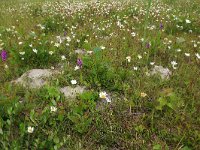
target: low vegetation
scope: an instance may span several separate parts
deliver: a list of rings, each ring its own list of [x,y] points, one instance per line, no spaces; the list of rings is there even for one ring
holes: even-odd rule
[[[100,1],[86,1],[42,0],[1,0],[0,5],[0,93],[0,149],[10,150],[35,149],[82,149],[94,150],[117,149],[121,150],[134,149],[148,149],[159,150],[163,149],[186,150],[200,150],[200,77],[200,1],[168,0]],[[11,82],[32,69],[44,69],[59,70],[60,74],[51,78],[48,83],[41,88],[30,88]],[[87,90],[73,98],[66,97],[58,88],[66,86],[85,86]],[[151,73],[155,67],[164,69],[159,73]],[[163,78],[162,73],[167,74]]]

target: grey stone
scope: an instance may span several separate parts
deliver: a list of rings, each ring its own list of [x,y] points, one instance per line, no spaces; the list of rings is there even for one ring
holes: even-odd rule
[[[19,78],[11,82],[13,83],[22,85],[26,87],[33,88],[39,88],[45,85],[46,84],[47,84],[48,79],[54,75],[57,74],[59,74],[59,72],[55,70],[47,69],[34,69],[30,70],[26,72]]]
[[[185,39],[182,37],[178,37],[176,40],[176,42],[180,44],[181,43],[185,42]]]
[[[64,94],[65,97],[70,98],[77,98],[75,97],[79,94],[81,94],[85,91],[85,87],[79,86],[74,87],[68,86],[62,88],[61,87],[60,92]]]
[[[79,54],[86,54],[86,51],[83,49],[78,49],[74,51],[76,52],[74,53]]]
[[[162,79],[169,79],[170,75],[172,74],[170,70],[167,68],[162,67],[164,66],[155,66],[150,73],[150,75],[155,75],[156,74],[160,76],[161,76]]]

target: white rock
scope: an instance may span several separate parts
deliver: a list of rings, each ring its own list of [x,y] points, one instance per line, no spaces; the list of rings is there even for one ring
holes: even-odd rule
[[[170,70],[167,68],[162,67],[164,66],[155,66],[150,73],[150,75],[156,75],[154,74],[160,75],[162,79],[169,79],[170,75],[172,74]]]
[[[59,74],[59,72],[55,70],[47,69],[34,69],[30,70],[26,72],[19,78],[14,81],[11,82],[14,83],[22,85],[26,87],[35,88],[39,88],[43,86],[47,83],[47,79],[51,77],[56,74]]]
[[[79,94],[81,94],[85,91],[85,87],[78,86],[74,87],[74,88],[70,86],[67,86],[62,88],[61,87],[60,92],[64,94],[65,97],[70,98],[77,98],[75,97]]]

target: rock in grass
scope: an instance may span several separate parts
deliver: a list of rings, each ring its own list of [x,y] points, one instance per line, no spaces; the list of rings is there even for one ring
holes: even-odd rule
[[[169,78],[172,73],[171,72],[168,68],[164,68],[163,66],[155,66],[150,73],[150,75],[155,75],[155,74],[159,75],[162,79],[169,79]]]
[[[26,72],[19,78],[11,82],[14,83],[19,84],[25,87],[34,88],[39,88],[45,85],[46,83],[47,85],[47,80],[54,75],[59,74],[59,71],[48,69],[34,69],[30,70]]]
[[[79,94],[81,94],[85,91],[85,87],[79,86],[74,87],[68,86],[62,88],[61,87],[60,92],[63,93],[66,98],[77,98],[75,97]]]
[[[176,40],[177,43],[179,44],[185,42],[185,39],[182,37],[178,37]]]

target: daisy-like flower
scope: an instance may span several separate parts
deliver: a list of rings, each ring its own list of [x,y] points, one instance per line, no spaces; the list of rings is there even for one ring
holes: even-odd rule
[[[140,55],[136,56],[139,58],[137,59],[142,59],[142,56]]]
[[[185,53],[185,56],[189,57],[190,55],[190,53]]]
[[[99,95],[100,98],[106,100],[109,104],[111,101],[111,100],[107,93],[104,91],[102,92],[100,92]]]
[[[34,129],[34,127],[29,126],[28,129],[28,133],[33,133]]]
[[[22,45],[23,43],[24,42],[19,42],[19,45]]]
[[[101,92],[100,91],[99,96],[101,99],[106,99],[107,95],[107,93],[105,92]]]
[[[51,56],[54,52],[53,51],[49,51],[49,53]]]
[[[198,53],[195,54],[198,59],[200,59],[200,54]]]
[[[70,43],[71,39],[68,35],[66,38],[68,43],[69,41]]]
[[[57,110],[58,109],[54,106],[51,106],[50,108],[51,112],[56,112]]]
[[[131,56],[127,56],[126,59],[128,62],[131,62]]]
[[[74,71],[81,69],[80,68],[80,67],[76,65],[74,69]]]
[[[33,49],[33,52],[37,54],[38,50],[37,49]]]
[[[66,60],[66,58],[63,54],[61,57],[61,60]]]
[[[106,48],[103,46],[99,47],[103,50]]]
[[[147,95],[147,94],[143,92],[139,95],[142,97],[146,97]]]
[[[55,43],[54,45],[55,47],[59,47],[60,45],[60,43]]]
[[[19,52],[20,55],[25,55],[25,54],[24,50],[23,52]]]
[[[180,52],[182,51],[182,50],[180,48],[175,51]]]
[[[177,69],[176,64],[177,66],[177,62],[175,61],[171,61],[171,66],[172,64],[173,69]]]
[[[154,65],[156,63],[154,62],[150,62],[150,65]]]
[[[5,69],[8,69],[8,65],[6,63],[4,66]]]
[[[187,19],[185,20],[188,25],[189,23],[190,25],[191,21]]]
[[[77,84],[77,81],[75,80],[71,80],[71,84],[73,85]]]
[[[135,34],[137,33],[133,32],[130,34],[134,37],[137,35]]]
[[[133,68],[136,72],[138,69],[138,67],[133,67]]]

